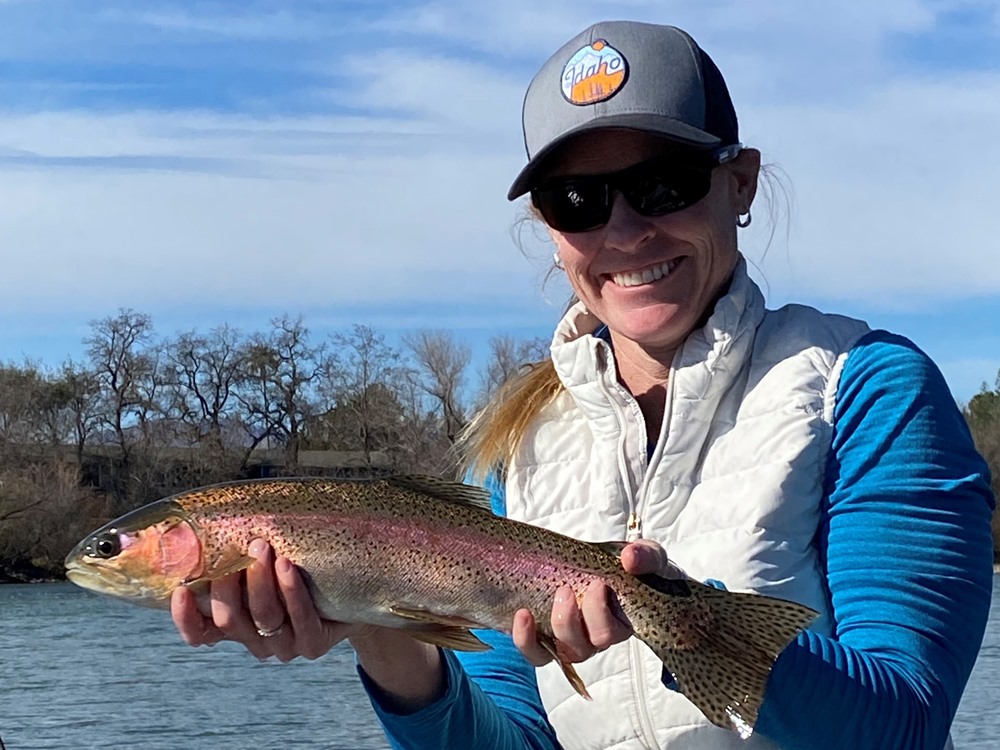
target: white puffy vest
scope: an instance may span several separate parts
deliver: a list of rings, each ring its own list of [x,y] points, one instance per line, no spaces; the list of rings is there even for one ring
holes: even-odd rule
[[[602,324],[580,304],[569,311],[557,329],[551,355],[565,389],[535,423],[507,471],[507,516],[593,542],[645,537],[661,542],[671,559],[696,580],[719,579],[731,590],[758,592],[801,602],[822,613],[812,629],[831,633],[830,609],[815,541],[820,518],[824,471],[831,441],[834,398],[846,354],[869,328],[860,322],[796,305],[766,312],[761,294],[740,261],[728,293],[719,301],[707,325],[691,334],[671,366],[663,429],[649,461],[645,426],[637,403],[618,382],[611,347],[592,333]],[[577,696],[557,667],[551,664],[537,672],[544,706],[565,750],[596,750],[768,748],[774,746],[758,733],[744,743],[735,733],[712,726],[685,697],[662,687],[660,662],[646,646],[634,638],[576,666],[594,699],[589,703]]]

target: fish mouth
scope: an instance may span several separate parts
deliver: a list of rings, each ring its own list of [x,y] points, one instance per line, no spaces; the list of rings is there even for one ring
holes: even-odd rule
[[[94,593],[130,602],[137,605],[159,609],[169,608],[170,591],[158,589],[119,571],[105,567],[101,568],[77,561],[67,561],[66,566],[66,576],[69,581],[78,586]]]
[[[131,601],[138,604],[163,608],[162,600],[169,597],[169,591],[164,592],[140,579],[136,579],[126,573],[109,566],[104,566],[79,560],[69,560],[65,563],[67,579],[74,584],[94,593]]]
[[[116,595],[128,595],[136,590],[134,582],[126,575],[116,570],[109,568],[96,569],[94,566],[68,559],[65,564],[67,579],[78,586],[98,593]]]

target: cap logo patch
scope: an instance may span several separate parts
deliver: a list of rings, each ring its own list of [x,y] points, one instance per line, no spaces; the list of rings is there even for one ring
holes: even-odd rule
[[[624,56],[608,44],[606,40],[598,39],[578,50],[569,60],[564,67],[562,75],[562,93],[568,102],[578,105],[586,105],[606,100],[613,96],[623,85],[627,75],[628,65]]]

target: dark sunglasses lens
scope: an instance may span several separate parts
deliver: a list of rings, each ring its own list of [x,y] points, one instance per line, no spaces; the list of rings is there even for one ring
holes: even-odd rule
[[[704,198],[710,190],[711,178],[711,171],[706,168],[675,166],[653,167],[640,174],[636,174],[629,184],[621,186],[630,205],[639,213],[648,216],[659,216],[683,210]]]
[[[606,223],[611,214],[607,199],[607,190],[604,181],[575,180],[554,186],[532,190],[532,200],[549,226],[558,231],[567,232],[581,232],[596,228]]]

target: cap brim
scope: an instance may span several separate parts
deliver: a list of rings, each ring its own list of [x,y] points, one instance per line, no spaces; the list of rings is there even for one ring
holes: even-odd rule
[[[605,116],[592,120],[566,132],[548,144],[535,155],[516,177],[507,194],[508,200],[514,200],[528,192],[533,186],[537,175],[553,152],[572,138],[582,133],[600,129],[617,129],[639,131],[662,137],[670,141],[699,148],[711,148],[722,145],[719,138],[701,130],[672,118],[642,113]]]

